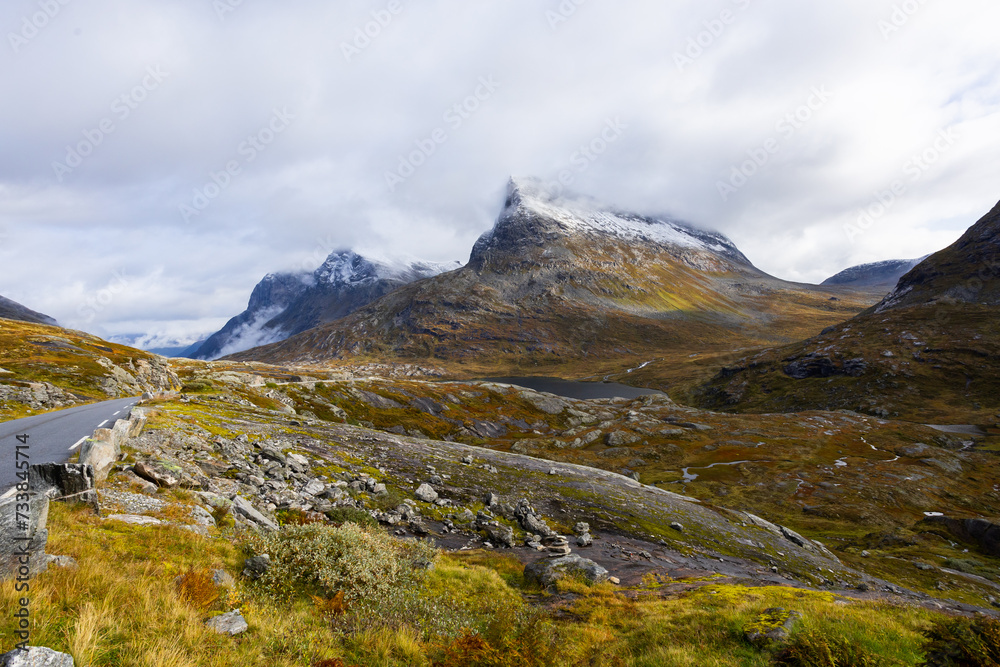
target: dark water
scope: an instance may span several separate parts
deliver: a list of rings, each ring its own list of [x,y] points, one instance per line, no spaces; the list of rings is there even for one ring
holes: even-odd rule
[[[588,382],[572,381],[551,377],[507,377],[505,378],[489,378],[484,381],[515,385],[537,391],[549,393],[568,398],[579,399],[622,398],[631,399],[647,395],[662,394],[660,391],[634,387],[617,383],[603,382]]]

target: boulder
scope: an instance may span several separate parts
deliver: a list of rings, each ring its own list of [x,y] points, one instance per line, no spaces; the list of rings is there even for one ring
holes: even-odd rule
[[[136,475],[132,467],[116,475],[116,480],[124,481],[131,486],[138,487],[142,493],[149,495],[155,494],[158,488],[155,484]]]
[[[589,583],[594,584],[608,581],[609,575],[608,571],[594,561],[575,555],[569,555],[551,559],[543,559],[525,566],[524,576],[527,583],[537,583],[544,587],[552,586],[559,580],[567,576],[581,576]]]
[[[175,487],[180,484],[183,474],[183,470],[177,465],[173,463],[165,461],[153,461],[151,462],[139,462],[135,464],[134,470],[137,475],[155,484],[160,487],[169,488]]]
[[[420,501],[431,503],[438,499],[438,494],[430,485],[425,483],[420,485],[416,490],[415,495]]]
[[[236,496],[233,500],[232,508],[232,512],[237,515],[262,528],[275,531],[279,529],[278,525],[257,510],[246,500],[240,496]]]
[[[246,559],[244,563],[244,567],[242,575],[252,580],[257,580],[264,576],[270,568],[271,564],[270,556],[268,554],[258,555]]]
[[[47,554],[46,557],[48,566],[60,568],[74,569],[78,569],[78,563],[75,558],[68,556],[60,556]]]
[[[304,493],[314,496],[318,496],[325,490],[326,486],[320,479],[311,479],[303,489]]]
[[[545,394],[527,390],[519,391],[519,396],[533,405],[539,410],[548,414],[555,415],[561,414],[565,410],[571,406],[568,402],[552,394]]]
[[[60,653],[48,648],[38,647],[29,647],[25,650],[17,649],[0,656],[0,667],[74,667],[74,661],[71,655]]]
[[[490,541],[495,545],[510,548],[514,547],[515,543],[513,530],[507,526],[501,524],[494,526],[490,525],[485,529]]]
[[[193,506],[190,511],[192,517],[199,525],[208,527],[209,526],[216,526],[216,521],[213,515],[201,506]]]
[[[235,587],[235,578],[223,569],[216,569],[212,571],[213,582],[217,587],[229,589]]]
[[[534,514],[526,514],[518,518],[522,528],[527,532],[533,534],[538,534],[544,536],[551,536],[556,533],[541,518]]]
[[[619,447],[639,441],[641,437],[635,434],[622,431],[614,431],[605,435],[605,444],[613,448]]]
[[[19,503],[17,494],[0,501],[0,580],[35,575],[45,570],[49,561],[44,552],[48,534],[46,526],[47,522],[49,498],[43,494],[29,493],[27,501],[28,507],[25,513],[23,498]],[[20,509],[21,514],[27,514],[29,520],[25,523],[19,521],[17,515]]]
[[[110,520],[117,521],[133,525],[141,525],[145,526],[162,525],[164,522],[156,518],[142,515],[113,514],[106,517],[106,520]]]
[[[93,467],[95,480],[99,482],[105,481],[112,467],[119,457],[112,443],[108,441],[89,438],[83,444],[80,451],[79,462],[83,465],[89,465]]]
[[[246,621],[239,610],[234,611],[214,617],[205,622],[206,626],[220,634],[235,636],[245,632],[249,627]]]
[[[49,499],[66,500],[91,504],[96,510],[98,505],[98,499],[95,489],[95,474],[92,466],[84,464],[59,464],[50,463],[29,466],[29,486],[33,491],[46,495]]]

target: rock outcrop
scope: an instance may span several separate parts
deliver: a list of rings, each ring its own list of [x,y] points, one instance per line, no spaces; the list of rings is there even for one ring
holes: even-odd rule
[[[58,652],[48,648],[38,647],[29,647],[25,650],[17,649],[0,656],[0,667],[74,667],[74,661],[71,655]]]
[[[16,495],[0,501],[0,580],[31,577],[45,570],[49,561],[44,553],[48,536],[47,525],[49,502],[47,495],[36,493],[28,493],[26,499]]]

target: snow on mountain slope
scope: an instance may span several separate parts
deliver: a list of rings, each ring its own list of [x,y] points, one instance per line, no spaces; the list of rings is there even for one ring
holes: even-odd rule
[[[719,233],[699,230],[679,221],[664,217],[651,217],[617,211],[592,199],[581,196],[553,196],[541,181],[528,178],[512,178],[508,186],[508,194],[504,209],[495,226],[478,240],[473,251],[473,258],[480,257],[499,244],[509,243],[510,238],[500,239],[502,235],[519,222],[534,226],[544,224],[552,231],[566,235],[580,234],[599,237],[609,237],[665,247],[714,253],[747,265],[752,264],[728,238]]]
[[[408,259],[385,259],[364,257],[352,251],[339,251],[331,254],[324,263],[313,275],[316,282],[333,286],[355,284],[367,281],[387,280],[408,283],[462,267],[462,262],[437,263]]]

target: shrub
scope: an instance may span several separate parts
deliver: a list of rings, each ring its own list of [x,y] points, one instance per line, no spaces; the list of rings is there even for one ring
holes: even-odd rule
[[[348,523],[353,523],[363,527],[374,528],[378,526],[378,522],[366,511],[353,507],[337,507],[326,512],[326,516],[335,524],[341,525]]]
[[[362,598],[376,600],[385,599],[393,589],[403,587],[413,582],[418,571],[413,564],[419,560],[434,559],[431,548],[421,543],[397,541],[383,532],[364,528],[354,523],[346,523],[339,527],[316,524],[283,527],[280,531],[269,533],[249,532],[242,534],[240,542],[244,552],[255,554],[268,553],[271,560],[271,567],[252,587],[274,598],[288,600],[305,593],[331,598],[343,591],[345,601],[350,604]]]
[[[882,658],[863,646],[842,637],[831,637],[816,631],[804,631],[793,636],[788,645],[775,655],[774,664],[786,667],[880,667],[887,664]]]
[[[197,571],[192,569],[177,578],[178,596],[199,611],[206,611],[212,608],[221,596],[221,592],[214,582],[212,575],[202,571]]]
[[[925,633],[926,641],[923,646],[926,656],[925,666],[930,667],[1000,667],[1000,622],[986,618],[978,617],[974,619],[964,618],[943,619],[938,621]]]
[[[198,393],[210,391],[214,388],[210,381],[202,380],[195,380],[183,384],[181,390],[182,393]]]

